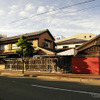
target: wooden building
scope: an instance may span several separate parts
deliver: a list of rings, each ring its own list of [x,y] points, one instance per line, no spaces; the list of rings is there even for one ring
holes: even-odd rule
[[[54,53],[53,50],[55,47],[54,39],[52,35],[48,29],[44,30],[42,30],[40,31],[34,32],[23,34],[22,35],[28,36],[28,40],[32,42],[33,43],[33,47],[35,47],[35,55],[55,55],[55,51]],[[0,41],[0,69],[4,69],[5,67],[3,62],[2,61],[7,58],[15,58],[17,57],[17,53],[16,55],[15,51],[18,47],[16,46],[16,42],[18,42],[18,38],[19,39],[21,35],[16,36],[1,38]]]
[[[100,35],[99,35],[95,37],[82,45],[76,48],[75,53],[76,51],[76,54],[74,58],[73,56],[72,62],[73,68],[72,69],[73,73],[88,74],[100,74]]]
[[[37,53],[44,54],[42,55],[46,54],[50,54],[51,55],[55,53],[50,50],[53,50],[55,46],[54,39],[49,30],[47,29],[45,30],[43,30],[35,32],[23,34],[22,35],[28,36],[29,41],[32,41],[33,45],[34,48],[35,46],[35,50],[39,52]],[[15,36],[3,38],[0,39],[0,56],[5,55],[6,56],[11,54],[15,54],[15,50],[19,47],[16,46],[16,42],[18,42],[18,38],[19,39],[21,35],[17,35],[19,36]],[[45,49],[47,50],[44,50]]]

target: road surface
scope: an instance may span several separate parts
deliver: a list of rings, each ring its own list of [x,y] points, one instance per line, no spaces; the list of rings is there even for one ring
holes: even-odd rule
[[[29,79],[31,78],[15,78],[0,76],[0,100],[100,100],[100,86],[95,86],[78,83],[72,82],[68,82],[54,81],[52,80],[53,81],[48,81],[40,79],[35,78]]]

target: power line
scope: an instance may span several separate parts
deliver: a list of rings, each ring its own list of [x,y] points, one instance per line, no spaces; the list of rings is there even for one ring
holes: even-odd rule
[[[66,14],[71,13],[73,13],[83,11],[88,9],[92,9],[100,6],[100,4],[98,5],[85,8],[75,11],[71,12],[67,12]],[[65,14],[64,12],[63,15],[65,15]],[[58,16],[59,16],[59,15],[58,14]]]
[[[98,5],[97,5],[85,8],[81,9],[76,11],[68,12],[65,13],[65,12],[61,14],[59,14],[56,16],[53,17],[66,17],[64,16],[70,17],[66,15],[70,13],[80,12],[88,9],[92,9],[100,6],[100,4]],[[35,20],[32,22],[37,22],[41,20],[45,20],[45,19],[50,17],[46,17],[42,19]],[[24,24],[25,25],[20,25],[22,26],[26,25]],[[18,26],[20,26],[19,24]],[[80,19],[79,18],[79,20],[80,20]],[[0,27],[1,27],[1,26],[0,25]]]
[[[75,11],[63,13],[64,14],[57,15],[57,17],[63,17],[67,16],[68,18],[67,14],[71,13],[80,12],[88,9],[92,9],[100,6],[100,4],[98,5],[97,5],[85,8]],[[42,19],[35,20],[32,22],[37,22],[41,20],[45,20],[45,19],[50,17],[46,17]],[[22,26],[26,25],[24,24],[25,25],[20,25]],[[79,18],[78,20],[80,20]],[[19,25],[18,24],[18,26],[19,26]]]
[[[25,20],[29,18],[31,18],[45,14],[46,14],[56,11],[64,9],[78,5],[80,5],[94,1],[96,0],[89,0],[87,1],[86,1],[78,3],[72,5],[66,6],[52,10],[53,11],[48,11],[34,15],[30,17],[26,17],[18,20],[13,21],[10,23],[9,24],[15,23],[20,21]]]

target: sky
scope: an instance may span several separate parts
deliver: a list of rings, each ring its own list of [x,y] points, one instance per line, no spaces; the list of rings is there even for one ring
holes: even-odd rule
[[[31,32],[47,29],[49,29],[49,30],[53,36],[62,35],[66,37],[81,33],[87,33],[100,34],[100,0],[95,0],[91,2],[85,3],[78,5],[74,5],[85,1],[90,1],[88,0],[0,0],[0,34],[4,34],[8,36],[13,36]],[[38,15],[39,14],[46,12],[48,12],[49,10],[49,13]],[[64,8],[62,7],[67,7],[64,9],[59,9],[60,8]],[[56,9],[58,9],[59,10],[53,11]],[[70,6],[73,5],[75,6]],[[68,7],[69,6],[71,7]],[[37,15],[39,16],[36,16]]]

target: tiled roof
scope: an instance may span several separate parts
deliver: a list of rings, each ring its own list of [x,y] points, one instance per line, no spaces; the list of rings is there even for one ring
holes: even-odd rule
[[[86,42],[88,41],[83,39],[71,38],[73,39],[69,39],[64,41],[57,42],[56,45],[61,45],[66,44],[70,44],[81,43]]]
[[[34,36],[39,35],[45,32],[49,32],[50,33],[48,29],[44,29],[46,30],[42,30],[34,32],[23,34],[22,35],[29,36]],[[19,35],[10,37],[2,38],[1,37],[0,41],[4,41],[8,40],[19,39],[21,35]],[[50,34],[52,37],[52,38],[54,37]]]
[[[55,43],[67,40],[74,38],[82,39],[86,40],[90,40],[92,38],[96,36],[96,34],[88,33],[80,33],[78,34],[64,38],[60,40],[56,40],[55,42],[57,42]]]

